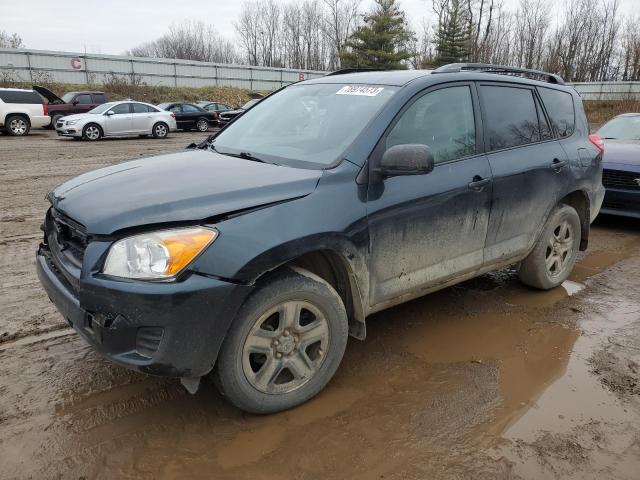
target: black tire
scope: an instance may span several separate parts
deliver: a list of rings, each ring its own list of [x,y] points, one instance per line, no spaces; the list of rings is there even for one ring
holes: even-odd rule
[[[56,114],[51,117],[52,118],[51,122],[50,127],[55,130],[55,127],[58,120],[64,117],[64,115],[60,114]]]
[[[158,122],[152,126],[152,134],[154,138],[165,138],[168,136],[169,132],[169,127],[166,123],[162,122]]]
[[[5,129],[9,136],[24,136],[28,135],[31,127],[30,122],[28,117],[24,115],[17,115],[8,115],[5,119]]]
[[[543,290],[555,288],[568,278],[575,265],[581,240],[581,224],[579,216],[575,209],[568,205],[563,204],[557,206],[551,213],[533,250],[522,262],[519,271],[519,278],[526,285]]]
[[[200,132],[206,132],[209,128],[209,123],[207,119],[205,118],[199,118],[196,122],[196,129]]]
[[[334,375],[342,359],[347,344],[348,324],[345,308],[337,292],[325,281],[307,271],[287,269],[274,275],[251,295],[239,311],[226,337],[219,354],[214,372],[214,380],[220,391],[232,404],[245,411],[258,414],[267,414],[292,408],[307,401],[321,391]],[[252,339],[260,339],[260,352],[250,354]],[[283,311],[296,312],[288,315],[296,321],[287,324]],[[260,376],[267,379],[263,390],[258,384]],[[293,309],[283,310],[284,305],[294,305]],[[265,367],[270,375],[261,375]],[[303,365],[304,372],[293,365]],[[264,346],[262,340],[270,345]]]
[[[89,123],[83,128],[82,133],[82,139],[90,141],[98,141],[103,137],[104,133],[102,129],[98,124],[94,123]]]

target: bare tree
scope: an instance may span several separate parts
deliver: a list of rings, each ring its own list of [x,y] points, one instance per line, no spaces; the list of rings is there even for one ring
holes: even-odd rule
[[[323,25],[325,34],[330,40],[332,47],[329,69],[336,69],[340,67],[340,54],[343,50],[344,46],[348,39],[358,26],[361,0],[323,0],[327,10]]]
[[[174,58],[201,61],[224,63],[234,63],[240,58],[233,43],[221,37],[212,25],[206,25],[202,22],[194,21],[177,24],[173,24],[165,35],[156,40],[133,48],[127,53],[132,56],[145,57]]]
[[[0,48],[25,48],[21,37],[16,33],[9,34],[9,33],[0,29]]]

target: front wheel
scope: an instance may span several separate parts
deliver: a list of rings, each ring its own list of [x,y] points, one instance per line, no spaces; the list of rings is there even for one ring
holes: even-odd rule
[[[333,376],[341,361],[346,347],[348,332],[347,315],[341,298],[329,283],[308,272],[299,269],[278,274],[254,293],[240,310],[224,342],[217,361],[215,373],[218,386],[222,394],[240,409],[253,413],[263,414],[286,410],[307,401],[323,389]]]
[[[102,129],[99,125],[95,124],[87,124],[83,129],[82,134],[82,138],[86,140],[93,141],[97,141],[101,139],[103,135]]]
[[[535,288],[546,290],[556,287],[568,278],[576,262],[581,240],[581,227],[579,215],[574,208],[568,205],[559,205],[554,209],[546,223],[534,249],[522,263],[519,272],[519,277],[522,282]]]

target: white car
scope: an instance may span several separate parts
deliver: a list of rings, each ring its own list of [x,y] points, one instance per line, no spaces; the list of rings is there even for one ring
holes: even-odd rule
[[[151,135],[157,138],[165,138],[169,133],[177,130],[175,115],[171,112],[161,110],[150,104],[128,100],[102,104],[86,113],[67,116],[59,119],[54,126],[58,135],[93,141],[97,141],[104,137],[145,136]]]
[[[31,90],[4,88],[0,88],[0,129],[13,136],[23,136],[28,134],[31,128],[42,127],[49,125],[51,120],[48,114],[47,105],[43,104],[43,100],[35,91]]]

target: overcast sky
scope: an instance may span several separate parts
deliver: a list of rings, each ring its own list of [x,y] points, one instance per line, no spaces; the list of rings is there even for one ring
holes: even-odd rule
[[[20,1],[0,0],[0,30],[18,33],[28,48],[81,52],[85,50],[95,53],[120,54],[126,50],[141,43],[153,40],[163,34],[172,22],[195,19],[213,24],[221,34],[231,37],[235,35],[233,24],[241,8],[242,0],[52,0],[26,0]],[[399,0],[413,23],[417,25],[424,16],[429,19],[431,0]],[[626,14],[632,14],[632,5],[638,5],[640,0],[621,0],[622,11]],[[520,0],[503,0],[507,7],[515,8]],[[557,9],[551,14],[556,15],[564,1],[552,0]],[[363,0],[363,6],[367,7],[372,0]],[[276,0],[285,3],[290,0]]]

